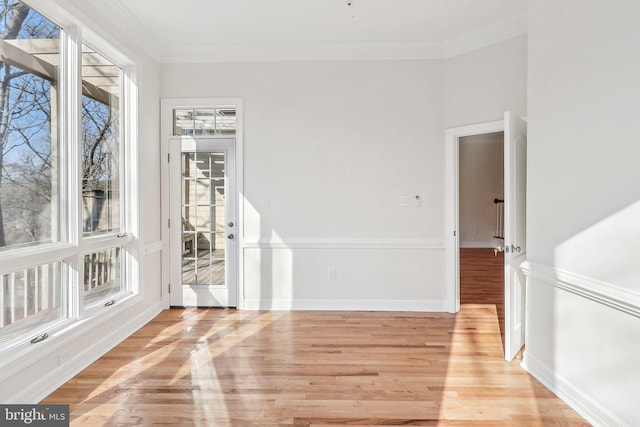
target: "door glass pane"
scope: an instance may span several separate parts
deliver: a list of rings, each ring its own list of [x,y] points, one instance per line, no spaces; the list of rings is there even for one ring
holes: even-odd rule
[[[83,43],[82,50],[82,176],[83,226],[84,237],[111,232],[120,231],[120,136],[119,131],[121,84],[121,69]]]
[[[182,153],[182,267],[183,285],[225,285],[225,264],[224,251],[226,243],[226,227],[224,190],[225,186],[225,154],[221,152],[203,153]]]
[[[0,250],[58,241],[58,190],[59,186],[58,163],[58,65],[60,61],[60,28],[21,1],[0,3],[0,38],[2,43],[0,69]]]

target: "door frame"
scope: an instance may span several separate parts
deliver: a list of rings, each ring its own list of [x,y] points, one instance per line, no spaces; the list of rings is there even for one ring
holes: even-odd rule
[[[244,150],[243,127],[243,117],[244,111],[242,98],[234,97],[230,98],[161,98],[160,155],[160,179],[162,192],[160,202],[161,214],[162,258],[161,287],[162,305],[165,310],[170,307],[169,289],[171,270],[170,230],[169,226],[170,212],[170,187],[169,144],[173,131],[173,110],[177,108],[202,108],[235,105],[236,109],[236,136],[235,157],[236,179],[235,188],[237,220],[237,242],[236,246],[237,268],[235,273],[237,278],[236,288],[237,302],[237,309],[244,309],[243,249],[244,245],[244,209],[243,156]]]
[[[457,313],[460,309],[460,276],[459,251],[460,247],[459,224],[459,150],[460,138],[469,136],[499,132],[504,132],[504,120],[489,122],[446,129],[445,135],[446,147],[446,234],[445,238],[446,258],[446,306],[448,312]]]

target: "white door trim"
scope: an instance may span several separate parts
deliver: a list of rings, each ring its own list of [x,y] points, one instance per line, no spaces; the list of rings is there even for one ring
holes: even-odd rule
[[[504,131],[504,120],[496,121],[447,129],[445,134],[446,148],[446,225],[445,234],[446,260],[446,303],[447,311],[455,313],[460,310],[459,251],[460,242],[459,237],[459,141],[461,137]]]
[[[168,290],[171,275],[170,266],[170,235],[169,231],[170,205],[169,191],[170,185],[170,174],[168,158],[169,152],[169,142],[173,132],[173,109],[181,107],[212,107],[224,105],[234,105],[236,109],[236,146],[235,153],[237,217],[238,221],[237,236],[237,252],[238,268],[236,272],[237,282],[237,309],[244,309],[243,249],[244,239],[244,220],[243,149],[243,103],[242,98],[163,98],[161,102],[161,125],[160,134],[161,156],[160,174],[161,186],[161,224],[162,246],[162,282],[161,291],[163,308],[167,309],[170,305]]]

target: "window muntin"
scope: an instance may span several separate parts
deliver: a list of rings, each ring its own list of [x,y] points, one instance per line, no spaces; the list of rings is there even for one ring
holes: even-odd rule
[[[5,58],[0,64],[0,250],[59,241],[60,237],[58,231],[59,188],[58,163],[58,66],[60,54],[61,28],[21,2],[1,1],[0,5],[5,11],[0,20],[0,40]]]
[[[120,231],[121,225],[120,208],[121,204],[120,177],[121,166],[120,161],[121,144],[119,131],[121,87],[121,69],[84,43],[82,49],[82,83],[83,91],[81,108],[82,175],[83,237]]]

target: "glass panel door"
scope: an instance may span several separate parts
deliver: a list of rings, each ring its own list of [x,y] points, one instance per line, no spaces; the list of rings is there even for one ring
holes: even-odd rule
[[[170,235],[171,244],[170,257],[170,306],[183,306],[235,307],[237,303],[237,212],[235,192],[235,138],[187,137],[170,138]]]

